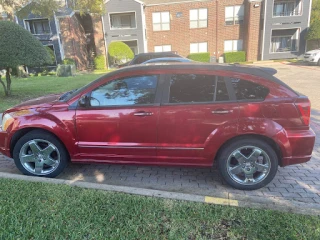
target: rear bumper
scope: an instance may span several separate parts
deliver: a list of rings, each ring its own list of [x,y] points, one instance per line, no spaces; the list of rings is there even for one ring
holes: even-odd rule
[[[282,152],[283,157],[281,162],[281,166],[285,166],[297,164],[302,163],[304,163],[310,160],[312,156],[312,153],[315,142],[315,135],[314,131],[310,128],[309,130],[293,131],[286,131],[286,133],[287,141],[283,142],[284,143],[283,147]]]
[[[1,125],[0,127],[0,153],[6,156],[11,157],[10,155],[9,142],[9,134],[6,132],[2,130]]]

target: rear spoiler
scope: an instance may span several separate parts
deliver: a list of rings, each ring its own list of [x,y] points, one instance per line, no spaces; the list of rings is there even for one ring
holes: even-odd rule
[[[278,71],[276,69],[267,67],[260,67],[258,68],[265,72],[274,76]]]

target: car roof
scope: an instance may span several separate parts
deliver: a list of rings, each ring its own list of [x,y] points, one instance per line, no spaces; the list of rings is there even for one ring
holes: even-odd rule
[[[192,61],[186,58],[178,57],[163,57],[161,58],[155,58],[148,60],[145,62],[144,63],[152,62],[161,61],[168,61],[172,60],[181,61],[187,62]]]
[[[154,52],[144,53],[140,53],[134,56],[138,56],[153,55],[168,55],[166,54],[178,55],[178,53],[174,51],[169,51],[165,52]]]

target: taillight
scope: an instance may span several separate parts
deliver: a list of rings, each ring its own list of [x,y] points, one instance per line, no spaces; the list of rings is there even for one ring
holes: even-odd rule
[[[302,98],[298,98],[295,103],[301,115],[301,118],[304,124],[308,126],[309,126],[310,122],[311,109],[311,105],[309,99],[304,97]]]

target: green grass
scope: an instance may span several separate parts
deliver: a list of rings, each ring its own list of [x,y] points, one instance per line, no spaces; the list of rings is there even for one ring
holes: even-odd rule
[[[105,74],[101,72],[98,74],[88,74],[78,75],[74,77],[65,77],[47,76],[43,76],[24,78],[12,78],[12,95],[9,97],[5,97],[2,85],[0,85],[0,112],[2,112],[8,108],[27,100],[48,94],[57,93],[62,93],[73,89],[78,88],[96,79]]]
[[[14,180],[0,179],[0,239],[132,239],[262,239],[266,240],[270,239],[285,240],[320,239],[320,217],[305,216],[266,210],[258,210],[212,205],[139,196],[79,188],[62,185],[26,182]]]

